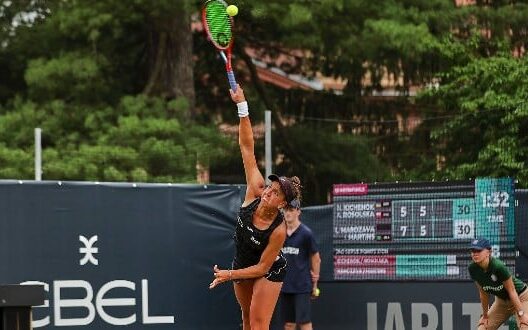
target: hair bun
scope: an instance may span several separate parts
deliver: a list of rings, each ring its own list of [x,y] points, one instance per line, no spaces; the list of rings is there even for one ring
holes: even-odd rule
[[[299,177],[295,176],[289,178],[290,182],[293,184],[295,192],[296,200],[297,198],[300,202],[302,198],[301,193],[302,186]]]
[[[298,186],[301,186],[301,182],[300,180],[297,176],[293,176],[293,178],[292,176],[290,180],[293,181],[291,182]]]

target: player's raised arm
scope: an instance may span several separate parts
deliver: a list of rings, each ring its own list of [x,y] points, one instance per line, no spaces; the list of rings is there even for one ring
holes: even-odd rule
[[[258,168],[254,151],[254,141],[252,128],[249,116],[248,104],[245,98],[243,90],[238,84],[236,91],[230,90],[232,100],[237,104],[238,114],[240,118],[239,129],[239,143],[244,166],[247,188],[244,204],[245,205],[249,203],[259,196],[260,196],[265,186],[265,181]]]

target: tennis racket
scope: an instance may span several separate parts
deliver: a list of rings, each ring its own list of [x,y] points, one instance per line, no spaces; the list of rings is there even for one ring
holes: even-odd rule
[[[224,60],[228,79],[231,89],[235,92],[237,84],[231,64],[231,51],[233,43],[233,32],[232,34],[233,21],[232,17],[228,15],[226,9],[228,5],[224,0],[208,0],[204,5],[202,12],[202,21],[207,37],[219,52],[223,60]]]

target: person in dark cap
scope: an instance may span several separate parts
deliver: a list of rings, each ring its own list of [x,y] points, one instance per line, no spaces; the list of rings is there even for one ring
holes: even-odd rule
[[[281,210],[289,205],[294,200],[300,197],[300,180],[296,177],[290,178],[273,174],[269,176],[270,184],[266,186],[265,181],[258,167],[254,151],[254,139],[247,104],[242,88],[238,85],[236,91],[230,90],[232,100],[237,104],[239,119],[239,143],[243,161],[247,186],[245,198],[238,214],[234,237],[236,250],[231,269],[220,269],[216,264],[213,268],[214,272],[214,279],[209,286],[211,289],[226,281],[233,281],[235,295],[241,308],[243,325],[243,330],[258,329],[268,329],[277,300],[280,293],[286,270],[287,262],[281,252],[286,236],[286,227]]]
[[[472,262],[468,267],[470,276],[476,283],[478,290],[483,312],[478,325],[478,330],[497,330],[511,315],[515,315],[517,321],[518,329],[524,330],[528,330],[528,291],[525,283],[511,275],[508,269],[503,262],[491,255],[492,246],[488,240],[484,238],[479,238],[472,241],[470,246]],[[489,294],[495,295],[495,299],[491,307],[489,307]]]
[[[287,228],[287,237],[282,251],[286,258],[288,263],[288,269],[280,295],[281,317],[284,322],[284,330],[294,330],[299,326],[300,330],[313,330],[311,315],[311,301],[319,296],[318,282],[319,278],[321,260],[319,250],[314,236],[310,228],[301,222],[301,207],[300,200],[296,199],[283,211]]]

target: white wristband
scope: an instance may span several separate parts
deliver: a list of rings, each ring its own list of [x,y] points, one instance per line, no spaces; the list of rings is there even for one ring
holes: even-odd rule
[[[247,101],[242,102],[238,103],[237,104],[238,112],[238,116],[242,118],[243,117],[247,117],[249,114],[248,105]]]

